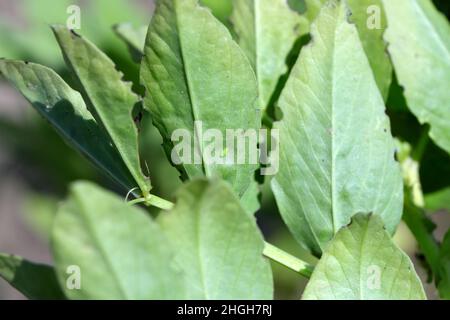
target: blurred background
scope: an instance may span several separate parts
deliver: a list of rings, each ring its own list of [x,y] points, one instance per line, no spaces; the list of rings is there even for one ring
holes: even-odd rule
[[[0,79],[0,252],[15,253],[33,261],[52,264],[48,241],[49,229],[59,201],[64,198],[69,184],[73,181],[83,179],[94,181],[123,195],[123,191],[119,190],[84,159],[66,145],[52,129],[14,89]],[[138,66],[132,59],[126,46],[113,31],[112,26],[117,23],[130,22],[136,27],[148,24],[154,9],[153,0],[0,0],[0,57],[21,59],[46,65],[54,69],[70,84],[76,89],[74,81],[68,73],[58,47],[48,26],[51,23],[65,23],[69,16],[66,9],[73,4],[81,6],[81,28],[78,32],[89,38],[110,56],[125,75],[126,80],[133,81],[135,92],[143,92],[138,83]],[[169,164],[161,147],[161,137],[151,124],[148,115],[144,115],[140,138],[142,157],[148,165],[155,193],[169,199],[180,184],[177,172]],[[291,253],[313,263],[315,259],[302,250],[292,238],[280,218],[267,181],[262,187],[262,208],[257,214],[258,222],[269,241]],[[433,195],[440,190],[439,197],[445,196],[450,205],[450,160],[447,154],[430,142],[421,169],[422,184],[425,193]],[[394,127],[394,134],[413,144],[417,140],[421,127],[415,118],[408,111],[400,88],[394,81],[388,103],[388,112]],[[305,284],[304,280],[293,272],[273,264],[277,298],[298,299]],[[401,223],[395,238],[400,247],[411,256],[421,277],[425,282],[427,275],[421,264],[421,257],[417,253],[417,244],[406,226]],[[435,235],[440,241],[450,225],[449,211],[442,209],[442,198],[429,214],[438,227],[435,231]],[[232,9],[230,0],[203,0],[218,18],[226,24]],[[22,295],[0,279],[0,299],[23,299]],[[449,17],[450,0],[434,0],[437,7]],[[292,7],[300,12],[306,9],[302,0],[289,0]],[[428,283],[426,289],[429,299],[437,298],[435,286]]]

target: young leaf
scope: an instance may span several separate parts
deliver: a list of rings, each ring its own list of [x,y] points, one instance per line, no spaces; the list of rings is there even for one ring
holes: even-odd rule
[[[133,27],[133,25],[129,23],[121,23],[114,26],[113,29],[118,36],[126,43],[133,57],[136,62],[140,62],[142,57],[145,41],[147,30],[147,26],[142,26],[138,28]]]
[[[0,276],[29,299],[54,300],[61,300],[66,298],[60,288],[53,268],[49,266],[32,263],[25,260],[20,257],[6,254],[0,253]]]
[[[231,18],[238,37],[238,42],[250,61],[258,79],[259,97],[259,107],[263,110],[267,107],[280,77],[288,71],[286,63],[286,59],[294,44],[300,37],[308,32],[308,24],[306,18],[291,10],[286,0],[273,0],[268,3],[267,1],[255,0],[233,0],[234,9]]]
[[[100,189],[91,183],[83,182],[72,185],[70,198],[62,205],[56,216],[52,235],[53,251],[58,277],[68,298],[75,299],[177,299],[184,297],[182,274],[173,268],[172,250],[156,223],[144,212],[127,204],[122,200],[109,192]],[[73,280],[75,284],[79,275],[80,286],[78,290],[66,287],[66,283]],[[79,273],[68,273],[71,267]]]
[[[283,113],[283,119],[274,126],[280,130],[280,169],[271,184],[282,216],[296,239],[318,256],[326,245],[340,228],[348,224],[352,215],[357,212],[373,212],[381,216],[389,232],[393,233],[401,218],[403,195],[402,177],[399,166],[394,159],[394,145],[388,118],[385,113],[383,100],[378,90],[355,27],[347,21],[348,11],[343,2],[330,1],[322,10],[317,20],[311,27],[312,43],[303,49],[280,98],[279,105]]]
[[[238,200],[226,183],[218,181],[209,182],[201,180],[197,180],[189,183],[178,192],[177,201],[173,210],[169,213],[160,215],[158,221],[176,250],[176,258],[178,263],[183,266],[186,273],[187,296],[191,299],[272,299],[273,292],[272,275],[269,263],[262,256],[264,245],[263,238],[257,227],[254,217],[245,213]]]
[[[232,39],[226,27],[213,17],[209,10],[198,5],[197,0],[160,0],[158,4],[148,31],[141,68],[141,81],[147,90],[145,106],[151,114],[154,123],[163,137],[165,149],[170,157],[175,141],[170,140],[173,132],[189,132],[191,142],[197,139],[200,130],[217,129],[226,137],[226,129],[258,129],[260,125],[260,114],[257,108],[257,90],[256,79],[248,60],[238,46]],[[204,149],[208,144],[204,141],[198,141],[198,148],[190,150],[191,161],[187,160],[179,168],[185,177],[191,178],[202,176],[212,177],[219,176],[231,183],[234,191],[240,196],[246,191],[258,165],[254,164],[233,165],[213,164],[205,159]],[[194,153],[201,153],[201,164],[193,163]],[[237,154],[237,143],[232,150],[224,149],[224,154]]]
[[[140,189],[144,196],[148,196],[150,189],[149,180],[141,171],[138,149],[138,137],[137,130],[132,117],[132,110],[139,102],[138,97],[132,92],[130,83],[123,82],[121,73],[116,70],[113,62],[93,44],[79,35],[63,26],[54,25],[52,28],[67,62],[79,81],[95,118],[106,130],[114,145]]]
[[[321,259],[315,268],[303,295],[303,299],[362,300],[421,300],[426,298],[422,285],[408,256],[399,249],[392,241],[389,234],[384,230],[382,219],[375,215],[369,215],[359,214],[354,216],[350,225],[341,229],[337,234],[325,251]]]
[[[40,65],[26,62],[0,59],[0,74],[13,85],[32,105],[57,131],[69,144],[84,155],[126,189],[131,189],[134,185],[133,180],[118,153],[112,146],[109,138],[98,125],[87,108],[80,94],[69,87],[60,76],[50,69]]]
[[[404,93],[410,109],[421,123],[427,123],[431,125],[430,136],[441,148],[450,153],[450,131],[448,127],[450,120],[450,69],[450,26],[446,18],[436,10],[430,0],[400,0],[396,1],[383,1],[385,8],[389,26],[386,32],[385,37],[399,82],[405,89]]]
[[[386,45],[382,38],[387,26],[387,21],[383,7],[382,0],[346,0],[351,12],[350,22],[355,23],[361,42],[370,64],[378,87],[385,101],[387,100],[392,77],[392,66],[386,51]],[[307,8],[306,15],[311,22],[316,18],[319,13],[320,9],[328,0],[306,0]]]

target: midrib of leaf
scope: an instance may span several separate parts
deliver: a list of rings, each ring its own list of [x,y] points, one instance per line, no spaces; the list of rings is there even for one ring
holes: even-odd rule
[[[192,113],[194,122],[193,125],[194,126],[195,138],[198,141],[199,145],[202,162],[201,164],[206,177],[211,177],[211,173],[209,171],[208,165],[205,164],[203,152],[203,143],[198,135],[198,131],[196,126],[195,121],[200,119],[199,117],[199,113],[195,99],[195,94],[192,89],[192,84],[190,78],[189,71],[188,73],[189,68],[185,54],[184,46],[183,41],[180,30],[178,2],[177,0],[172,0],[175,1],[175,14],[176,28],[178,35],[178,39],[180,47],[180,52],[182,61],[180,62],[182,63],[184,72],[183,72],[185,79]],[[201,28],[204,30],[204,27]]]
[[[196,227],[196,232],[197,236],[196,238],[197,242],[198,254],[197,254],[199,261],[199,266],[201,279],[201,283],[205,298],[209,300],[209,295],[210,296],[205,283],[205,277],[203,261],[202,248],[201,244],[202,244],[201,238],[200,225],[200,221],[203,204],[203,203],[202,199],[199,199],[201,206],[198,213],[198,218],[195,225]],[[203,194],[202,197],[203,199]]]
[[[78,204],[79,207],[83,209],[81,210],[82,214],[82,222],[85,226],[89,233],[94,243],[97,247],[101,255],[104,259],[106,265],[108,269],[110,269],[112,275],[113,275],[117,287],[122,294],[125,300],[132,299],[128,295],[120,280],[121,278],[119,273],[115,270],[114,266],[105,250],[102,245],[102,241],[99,240],[95,231],[95,228],[93,228],[88,216],[83,213],[88,212],[89,208],[84,205],[83,199],[81,199],[80,194],[74,194],[74,199]]]
[[[446,54],[449,59],[450,59],[450,52],[441,38],[439,34],[436,30],[434,26],[430,21],[429,17],[427,16],[426,15],[422,7],[418,4],[416,0],[412,0],[413,6],[417,13],[421,18],[422,22],[426,25],[431,32],[430,32],[433,37],[437,42],[439,46],[439,47],[443,48],[444,53]],[[439,56],[434,55],[436,56],[435,57],[441,60],[443,59]],[[443,61],[446,62],[448,61]]]
[[[359,295],[361,300],[365,299],[364,298],[363,291],[363,284],[362,277],[363,273],[362,268],[363,262],[362,264],[362,259],[364,251],[364,247],[368,230],[368,225],[366,225],[363,235],[360,248],[360,257],[361,257],[359,265]]]

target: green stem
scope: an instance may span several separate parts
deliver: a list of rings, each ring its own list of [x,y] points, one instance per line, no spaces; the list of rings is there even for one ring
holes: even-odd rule
[[[163,210],[169,210],[173,208],[174,204],[171,202],[155,195],[150,194],[146,197],[142,197],[126,202],[130,205],[133,205],[141,203],[143,203],[148,206],[153,206],[159,208]]]
[[[430,129],[429,125],[425,125],[421,131],[421,133],[418,142],[415,147],[412,153],[412,157],[415,161],[420,162],[424,154],[430,138],[429,137],[429,129]]]
[[[264,248],[263,255],[284,266],[294,271],[307,278],[310,278],[313,270],[313,266],[291,255],[269,243],[265,242],[265,246]]]
[[[168,210],[172,209],[174,205],[173,203],[169,201],[159,197],[155,195],[150,195],[146,200],[146,204],[154,206],[163,210]]]

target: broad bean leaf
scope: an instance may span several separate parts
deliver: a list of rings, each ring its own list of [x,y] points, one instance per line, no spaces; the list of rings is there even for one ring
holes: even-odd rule
[[[422,285],[408,256],[395,245],[389,235],[385,230],[381,219],[375,215],[358,214],[354,216],[350,225],[345,227],[340,230],[327,248],[314,270],[303,295],[303,299],[358,300],[422,300],[426,298]]]
[[[68,298],[75,299],[179,299],[184,297],[183,278],[182,272],[174,267],[172,250],[167,240],[156,224],[147,213],[135,207],[131,207],[122,200],[111,193],[100,189],[91,183],[82,182],[72,185],[70,198],[61,206],[56,216],[52,234],[53,252],[58,277]],[[81,288],[77,290],[72,290],[65,285],[71,275],[67,273],[69,266],[78,266],[81,277]]]
[[[250,61],[258,79],[259,105],[260,109],[265,109],[268,105],[280,77],[288,71],[286,63],[286,58],[297,40],[308,32],[308,22],[305,17],[301,16],[290,8],[286,0],[233,0],[234,9],[231,17],[235,30],[237,34],[238,42]]]
[[[385,112],[383,98],[379,92],[354,25],[348,22],[348,10],[343,2],[330,1],[323,9],[311,29],[312,43],[303,49],[280,98],[279,105],[283,113],[283,119],[274,126],[280,130],[280,170],[271,183],[282,217],[297,240],[318,256],[336,232],[349,223],[351,216],[357,212],[372,212],[382,217],[388,231],[393,234],[401,218],[403,198],[402,176],[399,165],[394,158],[394,143],[390,131],[390,124]]]
[[[386,45],[382,38],[387,26],[387,21],[384,10],[382,0],[345,0],[351,11],[351,17],[348,19],[356,25],[360,39],[375,77],[377,85],[385,101],[387,100],[392,77],[392,67],[386,49]],[[307,8],[306,15],[311,22],[316,18],[322,7],[328,0],[306,0]]]
[[[17,256],[0,253],[0,276],[29,299],[38,299],[45,300],[49,299],[56,300],[66,299],[58,283],[54,268],[50,266],[33,263]]]
[[[138,133],[132,116],[132,112],[139,102],[139,98],[131,91],[131,83],[125,83],[122,79],[123,75],[115,67],[114,63],[101,51],[95,45],[64,26],[54,25],[52,28],[67,63],[79,81],[85,95],[88,106],[99,124],[105,129],[114,145],[144,196],[148,195],[150,190],[149,178],[145,177],[141,170],[138,148]]]
[[[140,62],[142,57],[145,41],[147,30],[147,26],[134,27],[131,23],[121,23],[114,26],[113,29],[118,36],[126,43],[131,53],[133,58],[136,62]]]
[[[110,138],[106,135],[88,110],[80,94],[68,86],[61,77],[49,68],[36,64],[21,61],[0,59],[0,72],[32,105],[56,130],[69,144],[84,155],[126,189],[132,188],[134,184],[131,176],[117,151],[111,145]]]
[[[404,94],[410,109],[421,123],[427,123],[431,125],[430,136],[438,146],[450,153],[450,93],[448,89],[450,85],[450,25],[445,17],[437,11],[430,0],[409,0],[383,1],[389,25],[385,37],[399,83],[405,89]]]
[[[169,157],[176,142],[171,140],[173,133],[182,131],[189,133],[192,161],[185,161],[178,167],[185,179],[202,176],[223,178],[230,183],[237,194],[241,197],[248,187],[258,165],[249,163],[240,165],[213,164],[205,159],[204,149],[210,145],[202,139],[198,139],[200,130],[217,129],[226,137],[226,129],[258,129],[260,125],[260,113],[257,108],[257,87],[255,75],[246,57],[237,44],[233,41],[229,32],[219,21],[214,18],[209,10],[198,5],[197,0],[160,0],[158,4],[148,31],[141,69],[141,82],[148,89],[144,103],[151,115],[154,123],[163,137],[165,149]],[[237,143],[233,149],[223,147],[223,154],[237,154]],[[194,153],[200,154],[200,162],[194,163]],[[198,140],[198,145],[193,147],[192,140]]]
[[[175,249],[177,262],[182,265],[186,273],[186,286],[189,299],[272,299],[273,293],[272,275],[269,263],[262,256],[264,245],[263,239],[252,215],[248,215],[240,205],[239,200],[228,185],[222,181],[209,182],[202,180],[196,180],[189,183],[178,192],[176,205],[171,212],[159,215],[158,221]]]

